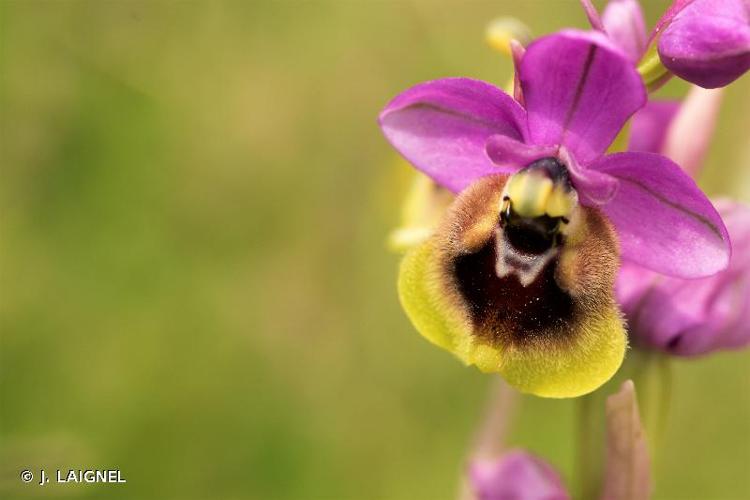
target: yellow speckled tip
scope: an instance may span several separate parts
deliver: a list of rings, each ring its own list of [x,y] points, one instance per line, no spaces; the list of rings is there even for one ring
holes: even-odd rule
[[[402,261],[398,283],[400,301],[415,328],[431,342],[451,352],[467,365],[475,365],[483,372],[498,372],[519,391],[544,397],[563,398],[580,396],[595,390],[613,376],[622,363],[628,345],[621,315],[612,297],[612,288],[617,267],[617,245],[611,225],[594,209],[584,209],[572,227],[585,232],[586,238],[579,234],[570,248],[564,248],[550,273],[544,274],[532,287],[523,287],[511,278],[495,277],[494,260],[500,250],[495,240],[503,234],[496,227],[485,231],[484,241],[477,235],[485,225],[486,216],[499,201],[499,182],[490,180],[471,187],[457,198],[433,236],[407,253]],[[549,315],[543,325],[537,322],[537,316]],[[460,235],[472,230],[472,238],[462,239]],[[523,311],[525,315],[512,316],[515,309]],[[535,289],[544,292],[534,297]],[[569,305],[559,306],[568,299]],[[522,309],[533,303],[532,309]]]

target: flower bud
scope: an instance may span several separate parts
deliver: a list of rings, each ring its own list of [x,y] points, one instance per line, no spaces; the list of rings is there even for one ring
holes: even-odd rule
[[[726,86],[750,69],[750,2],[746,0],[694,0],[677,13],[662,33],[658,42],[658,50],[662,63],[673,73],[683,79],[705,88],[714,88]]]
[[[638,62],[645,53],[648,38],[642,10],[638,0],[610,0],[602,15],[602,21],[604,29],[609,37],[626,53],[633,62]]]

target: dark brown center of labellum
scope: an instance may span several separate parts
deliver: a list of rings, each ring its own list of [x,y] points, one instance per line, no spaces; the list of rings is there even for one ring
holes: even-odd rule
[[[515,175],[521,177],[493,176],[482,179],[463,192],[456,200],[436,235],[443,271],[452,285],[453,295],[461,304],[473,326],[473,334],[492,345],[514,345],[523,348],[542,343],[547,345],[572,337],[584,322],[613,304],[611,292],[617,265],[617,243],[611,226],[596,210],[579,206],[575,200],[568,211],[553,207],[546,213],[546,202],[553,195],[572,194],[569,199],[576,200],[566,168],[555,159],[550,158],[537,161]]]
[[[515,273],[498,278],[495,269],[497,260],[502,257],[496,251],[497,246],[495,238],[491,238],[477,253],[458,256],[454,262],[456,278],[460,292],[466,301],[476,331],[479,335],[493,340],[500,336],[510,335],[509,341],[519,341],[530,335],[538,335],[547,332],[566,333],[568,324],[572,319],[574,308],[573,300],[568,293],[561,289],[555,280],[556,259],[549,262],[534,281],[529,286],[523,286]]]

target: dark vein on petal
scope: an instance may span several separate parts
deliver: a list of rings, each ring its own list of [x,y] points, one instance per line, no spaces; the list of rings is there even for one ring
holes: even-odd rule
[[[621,177],[617,177],[621,181],[628,182],[647,192],[656,198],[661,202],[684,214],[700,223],[704,225],[722,241],[724,241],[724,238],[720,230],[706,217],[690,210],[670,200],[641,182],[631,178]]]
[[[446,114],[447,115],[459,118],[490,128],[498,130],[498,129],[502,129],[502,126],[495,122],[490,121],[449,109],[441,107],[437,105],[429,103],[416,103],[407,106],[399,110],[395,110],[392,112],[397,112],[412,109],[430,110]],[[515,124],[509,123],[510,126],[515,129]]]
[[[583,70],[577,84],[573,100],[565,118],[563,128],[563,140],[560,142],[564,142],[564,137],[573,118],[576,112],[585,87],[589,72],[590,72],[598,47],[592,44],[589,48],[583,67]]]

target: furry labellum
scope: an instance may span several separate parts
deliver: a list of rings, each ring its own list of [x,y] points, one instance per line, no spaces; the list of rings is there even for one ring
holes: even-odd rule
[[[475,364],[482,372],[498,372],[512,385],[522,391],[546,397],[572,397],[591,392],[609,379],[620,366],[627,345],[621,316],[613,298],[613,286],[619,262],[618,242],[613,227],[598,209],[580,205],[566,168],[553,157],[535,162],[514,175],[501,174],[484,177],[476,181],[456,198],[432,237],[408,253],[402,264],[399,280],[399,293],[404,308],[418,331],[431,342],[452,352],[467,364]]]

